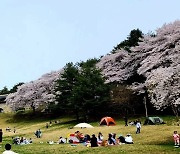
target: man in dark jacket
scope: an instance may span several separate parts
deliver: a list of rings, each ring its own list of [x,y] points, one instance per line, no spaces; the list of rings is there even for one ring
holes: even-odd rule
[[[91,147],[97,147],[98,146],[97,141],[97,137],[96,139],[95,134],[93,134],[91,140],[90,139]]]

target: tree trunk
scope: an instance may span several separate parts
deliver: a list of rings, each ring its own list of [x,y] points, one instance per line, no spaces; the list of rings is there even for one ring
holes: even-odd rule
[[[79,113],[76,109],[75,113],[77,122],[79,122]]]
[[[124,118],[125,122],[125,126],[128,126],[128,110],[129,109],[125,108],[125,117]]]
[[[87,122],[87,116],[88,115],[84,114],[84,122]]]
[[[171,106],[174,113],[177,119],[179,120],[178,117],[178,108],[176,107],[172,104]]]
[[[147,96],[145,95],[143,100],[145,107],[145,115],[147,119],[148,117],[147,104]]]
[[[31,105],[31,107],[34,114],[35,112],[35,107],[33,102]]]
[[[171,106],[174,113],[176,117],[176,121],[178,126],[179,126],[179,119],[178,112],[178,108],[172,104]]]
[[[145,86],[145,91],[143,100],[145,107],[145,114],[146,118],[148,118],[148,114],[147,103],[148,95],[147,88]]]

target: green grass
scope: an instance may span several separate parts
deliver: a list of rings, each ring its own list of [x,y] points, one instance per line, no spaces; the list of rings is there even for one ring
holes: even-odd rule
[[[180,127],[175,125],[175,118],[171,116],[161,117],[165,120],[166,124],[162,125],[142,126],[142,130],[141,134],[135,134],[135,127],[131,126],[125,127],[122,119],[120,120],[116,119],[117,126],[105,127],[107,126],[99,127],[98,122],[94,122],[90,123],[96,128],[88,129],[80,129],[78,130],[85,134],[97,134],[100,130],[103,134],[105,139],[107,139],[109,133],[113,133],[126,135],[128,133],[132,134],[134,141],[134,145],[119,145],[113,146],[92,148],[90,147],[86,147],[80,144],[74,147],[69,144],[56,144],[50,145],[46,142],[50,140],[57,141],[60,136],[67,137],[68,134],[73,133],[79,129],[68,129],[68,128],[73,126],[77,123],[71,118],[65,117],[57,118],[55,120],[60,120],[60,124],[55,124],[54,121],[55,119],[51,119],[46,117],[42,117],[38,118],[35,116],[29,117],[26,115],[19,115],[14,116],[10,113],[8,114],[2,113],[4,114],[0,114],[0,126],[3,130],[3,142],[0,149],[0,153],[4,151],[4,145],[7,143],[12,143],[12,136],[23,136],[27,138],[33,137],[33,144],[27,145],[13,145],[12,147],[13,151],[17,152],[20,154],[48,154],[71,153],[83,153],[87,154],[92,153],[106,154],[110,153],[112,154],[121,153],[125,153],[129,154],[134,153],[151,153],[149,154],[165,153],[169,154],[174,153],[180,153],[180,148],[174,148],[173,143],[172,134],[175,129],[180,133]],[[43,134],[42,138],[38,139],[34,136],[34,132],[39,128],[42,130]],[[15,126],[17,130],[16,135],[12,132],[6,132],[5,129],[8,126],[12,128]],[[47,129],[45,127],[46,122],[48,122],[51,120],[53,121],[53,125]],[[133,118],[129,120],[135,120]]]

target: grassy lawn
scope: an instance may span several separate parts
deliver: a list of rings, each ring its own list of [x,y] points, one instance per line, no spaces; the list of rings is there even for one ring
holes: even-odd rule
[[[113,154],[118,153],[163,153],[180,153],[180,148],[174,148],[173,143],[172,135],[174,130],[177,130],[180,134],[180,126],[173,125],[175,121],[174,117],[163,117],[163,118],[167,124],[162,125],[142,126],[142,130],[141,134],[135,134],[135,126],[131,126],[125,127],[123,120],[116,120],[117,125],[108,127],[106,126],[99,126],[98,123],[100,121],[91,123],[95,128],[90,129],[84,128],[86,129],[79,129],[79,131],[83,133],[92,135],[93,133],[97,135],[99,131],[103,134],[105,139],[109,138],[108,137],[108,133],[112,133],[121,134],[125,136],[128,133],[132,134],[133,139],[135,144],[131,145],[119,145],[113,146],[92,148],[83,146],[81,143],[76,146],[71,146],[71,144],[56,144],[50,145],[46,142],[50,140],[57,141],[60,136],[67,137],[68,134],[73,133],[78,130],[77,128],[69,129],[67,128],[74,126],[76,123],[69,118],[64,117],[55,120],[60,120],[60,123],[56,124],[54,122],[55,118],[51,121],[53,122],[52,126],[47,129],[45,127],[46,123],[51,120],[46,118],[33,119],[29,119],[23,116],[13,118],[13,114],[8,114],[2,113],[4,114],[0,114],[0,128],[2,128],[4,133],[3,138],[3,142],[0,148],[0,153],[4,151],[4,145],[7,143],[12,143],[12,136],[23,136],[29,139],[31,137],[33,140],[33,144],[25,145],[12,145],[12,149],[20,154],[48,154],[71,153],[94,153],[105,154],[109,153]],[[34,132],[40,128],[43,134],[42,138],[38,139],[35,137]],[[14,134],[13,132],[6,132],[5,129],[8,126],[13,129],[14,125],[18,131]]]

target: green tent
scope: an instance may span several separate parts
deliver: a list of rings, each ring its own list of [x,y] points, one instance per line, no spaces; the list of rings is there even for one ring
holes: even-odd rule
[[[144,125],[152,125],[161,124],[165,124],[162,118],[158,117],[149,117],[145,120]]]

